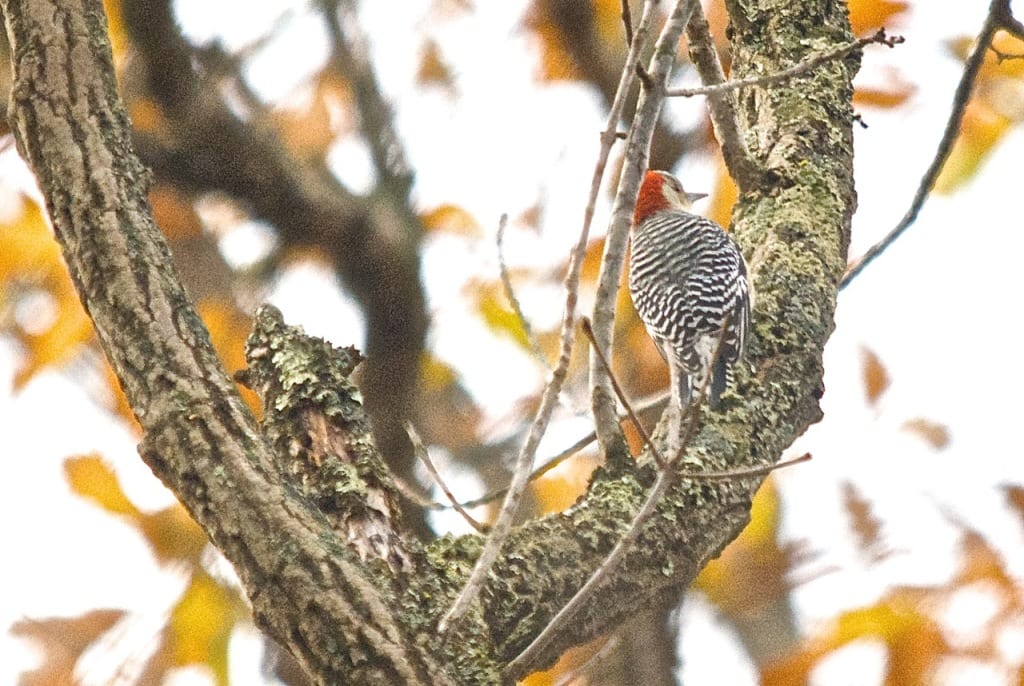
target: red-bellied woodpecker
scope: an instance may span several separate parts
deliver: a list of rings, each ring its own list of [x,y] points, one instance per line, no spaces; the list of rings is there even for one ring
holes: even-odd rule
[[[629,286],[635,308],[670,367],[673,399],[680,408],[685,407],[702,387],[709,373],[707,396],[710,407],[716,409],[727,382],[727,371],[743,356],[749,327],[751,302],[745,262],[735,241],[718,224],[688,211],[692,202],[704,196],[685,192],[676,177],[661,171],[647,171],[640,190],[634,216],[629,274]]]

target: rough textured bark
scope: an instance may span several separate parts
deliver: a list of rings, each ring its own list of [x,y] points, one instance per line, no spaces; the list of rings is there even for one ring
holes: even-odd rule
[[[117,95],[100,0],[2,0],[1,5],[12,46],[15,77],[10,116],[20,150],[38,179],[72,276],[146,435],[139,452],[237,568],[261,626],[291,651],[312,677],[322,683],[497,684],[501,668],[521,651],[600,563],[631,520],[655,476],[653,464],[616,458],[596,474],[587,494],[569,511],[524,524],[513,533],[476,608],[443,643],[433,628],[462,583],[480,546],[480,537],[443,538],[421,549],[388,513],[388,478],[379,455],[366,441],[357,395],[343,383],[333,386],[339,395],[280,393],[309,382],[310,367],[285,365],[257,384],[284,414],[302,407],[295,435],[310,438],[293,451],[283,431],[256,425],[217,361],[204,328],[181,288],[145,199],[147,174],[133,152],[128,121]],[[690,470],[770,463],[820,414],[821,351],[829,334],[854,206],[850,102],[856,58],[831,63],[782,87],[746,89],[737,97],[751,153],[779,182],[744,194],[733,219],[736,234],[750,259],[757,296],[750,372],[739,374],[737,394],[725,402],[723,413],[707,417],[683,464]],[[546,666],[566,648],[607,631],[642,606],[673,599],[745,524],[759,477],[723,482],[683,480],[672,488],[623,565],[581,610],[573,625],[522,671]],[[838,1],[733,1],[734,74],[771,72],[850,37],[844,4]],[[271,318],[262,349],[298,356],[303,346],[322,354],[317,364],[346,377],[346,354],[308,340]],[[383,554],[348,526],[358,516],[389,542]],[[336,514],[325,516],[322,486],[342,484],[345,497],[327,499]],[[347,455],[350,468],[324,470],[323,465]],[[330,445],[327,458],[310,446]]]
[[[363,199],[347,191],[323,164],[294,157],[279,140],[275,132],[253,120],[244,121],[225,103],[217,79],[199,75],[193,65],[197,55],[178,32],[169,0],[126,0],[122,5],[125,25],[138,51],[138,65],[149,92],[161,108],[172,134],[169,138],[143,134],[134,140],[144,161],[161,178],[172,180],[178,187],[199,192],[220,191],[244,204],[254,215],[274,226],[286,247],[322,247],[360,306],[367,322],[366,351],[370,358],[363,370],[363,389],[375,426],[377,441],[393,469],[409,478],[414,460],[403,423],[410,417],[427,326],[426,306],[419,273],[420,221],[411,208],[409,196],[410,179],[392,176],[394,183],[380,185],[372,196]],[[375,111],[365,117],[384,115]]]

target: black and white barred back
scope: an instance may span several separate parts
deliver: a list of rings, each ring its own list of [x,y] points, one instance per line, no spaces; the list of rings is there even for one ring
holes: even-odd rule
[[[748,336],[751,304],[745,262],[733,238],[710,220],[678,209],[669,209],[655,212],[634,229],[629,274],[629,285],[635,308],[674,374],[676,401],[683,407],[690,403],[703,385],[707,374],[711,373],[707,394],[710,408],[716,408],[727,383],[729,368],[743,357]]]

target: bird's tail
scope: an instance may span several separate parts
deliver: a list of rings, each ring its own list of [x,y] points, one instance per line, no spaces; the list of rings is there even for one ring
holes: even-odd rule
[[[721,394],[725,391],[728,379],[728,366],[722,356],[719,356],[712,368],[711,373],[711,378],[708,389],[708,405],[712,410],[716,410],[719,406]]]

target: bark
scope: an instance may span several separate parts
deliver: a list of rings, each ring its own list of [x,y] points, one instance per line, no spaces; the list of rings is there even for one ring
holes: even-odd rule
[[[321,683],[489,684],[547,666],[566,648],[608,631],[642,607],[673,600],[744,526],[759,477],[723,482],[683,480],[673,486],[622,565],[542,654],[516,674],[502,676],[500,669],[523,649],[601,562],[635,514],[656,473],[649,461],[613,460],[595,475],[587,494],[567,512],[526,523],[514,530],[475,608],[444,642],[434,629],[480,551],[480,537],[444,538],[420,548],[393,508],[389,473],[369,434],[356,389],[346,380],[353,362],[350,351],[337,350],[284,325],[272,309],[261,310],[250,348],[250,379],[273,409],[263,427],[255,423],[217,360],[206,332],[181,287],[146,201],[147,174],[133,151],[129,122],[118,97],[100,0],[1,0],[13,54],[14,78],[10,116],[19,149],[36,175],[73,279],[145,434],[140,453],[157,475],[171,488],[237,569],[261,626],[292,653],[312,678]],[[821,351],[829,334],[854,206],[850,102],[857,59],[828,63],[782,87],[745,89],[736,97],[749,149],[777,182],[745,193],[734,216],[734,231],[748,255],[757,296],[750,364],[720,414],[706,416],[683,464],[688,469],[718,469],[771,462],[820,415]],[[732,2],[734,74],[767,73],[850,38],[844,4],[825,0]]]
[[[161,108],[168,130],[165,135],[140,135],[134,140],[142,157],[160,178],[172,181],[177,187],[197,192],[222,192],[239,201],[255,216],[275,227],[285,247],[322,249],[362,309],[367,324],[366,346],[369,359],[363,370],[363,390],[375,426],[377,442],[393,469],[411,481],[413,455],[403,424],[411,416],[427,323],[426,305],[419,272],[419,250],[422,227],[410,204],[411,179],[386,168],[376,170],[385,179],[367,199],[348,192],[322,163],[296,158],[279,140],[276,132],[258,122],[267,114],[259,110],[246,122],[224,102],[219,80],[192,67],[201,56],[180,36],[169,0],[127,0],[122,4],[125,26],[137,51],[135,69],[143,73],[147,91]],[[377,102],[374,107],[360,107],[360,117],[391,131]],[[391,144],[393,155],[401,157],[399,148]],[[346,64],[350,79],[356,67]]]

